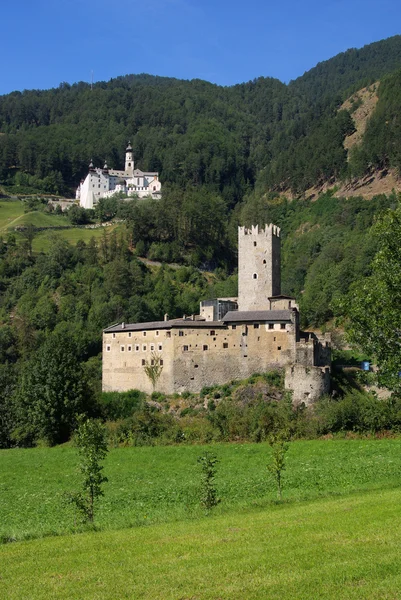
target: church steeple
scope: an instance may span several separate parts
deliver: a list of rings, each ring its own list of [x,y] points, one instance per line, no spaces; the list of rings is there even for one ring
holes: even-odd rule
[[[134,163],[132,147],[130,141],[129,141],[126,149],[125,168],[125,172],[131,176],[133,176],[134,167]]]

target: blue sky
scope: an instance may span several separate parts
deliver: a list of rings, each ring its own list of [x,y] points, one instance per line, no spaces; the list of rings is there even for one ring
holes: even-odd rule
[[[92,69],[95,82],[130,73],[148,73],[185,79],[200,78],[226,86],[263,76],[272,76],[286,82],[301,75],[319,62],[351,47],[359,47],[401,32],[401,0],[288,0],[284,2],[264,0],[113,0],[23,0],[17,1],[4,0],[0,14],[2,23],[0,38],[0,94],[26,89],[56,87],[61,82],[90,81]]]

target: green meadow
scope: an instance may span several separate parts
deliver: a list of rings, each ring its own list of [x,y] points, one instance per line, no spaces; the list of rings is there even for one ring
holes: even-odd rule
[[[105,462],[105,473],[109,479],[97,513],[96,530],[84,530],[74,525],[74,516],[62,503],[62,492],[76,488],[78,482],[76,450],[70,446],[24,450],[2,450],[0,456],[0,523],[3,541],[22,540],[0,545],[0,597],[10,599],[161,599],[204,600],[233,599],[397,599],[401,583],[401,487],[401,439],[296,441],[290,444],[284,483],[284,501],[279,503],[265,467],[271,450],[267,444],[218,444],[207,447],[216,453],[220,461],[216,483],[222,502],[212,513],[207,515],[199,508],[197,492],[199,475],[196,459],[207,448],[200,446],[118,448],[111,450]]]
[[[35,211],[24,213],[24,203],[20,200],[13,200],[11,201],[0,201],[0,235],[4,236],[11,232],[17,227],[22,227],[30,225],[39,228],[44,228],[65,227],[71,224],[64,216],[48,214],[39,211]],[[90,229],[74,227],[67,229],[56,230],[52,229],[37,232],[33,240],[32,246],[34,253],[47,252],[50,248],[52,237],[55,233],[63,239],[64,239],[74,246],[80,239],[88,243],[92,237],[98,240],[103,236],[104,228]],[[121,224],[111,226],[106,228],[106,233],[108,234],[117,228],[121,228]],[[15,232],[17,240],[22,240],[22,234]]]
[[[270,446],[264,444],[218,444],[211,446],[130,447],[111,449],[106,460],[104,472],[109,481],[104,487],[105,495],[99,502],[96,523],[99,529],[115,529],[198,519],[203,515],[198,499],[199,471],[196,458],[207,448],[213,450],[220,460],[216,482],[221,502],[213,513],[219,515],[256,508],[269,508],[276,502],[276,491],[266,467],[270,454]],[[77,451],[70,445],[51,448],[1,450],[0,458],[0,536],[4,541],[17,540],[75,531],[75,515],[63,503],[63,493],[76,489],[79,484]],[[401,470],[401,439],[367,440],[352,440],[298,441],[290,444],[284,478],[284,502],[291,503],[381,489],[390,489],[399,485]]]

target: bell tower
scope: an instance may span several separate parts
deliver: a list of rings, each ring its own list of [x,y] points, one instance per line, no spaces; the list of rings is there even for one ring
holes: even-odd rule
[[[269,297],[280,295],[281,291],[280,254],[280,228],[271,224],[260,230],[257,225],[248,229],[244,227],[239,227],[238,236],[238,311],[261,310],[270,310]]]
[[[125,171],[128,175],[132,177],[133,175],[134,167],[134,163],[132,147],[130,141],[129,141],[126,149],[125,166]]]

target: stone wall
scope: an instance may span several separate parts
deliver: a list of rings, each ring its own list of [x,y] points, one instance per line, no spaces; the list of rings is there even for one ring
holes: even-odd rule
[[[259,310],[268,310],[270,306],[269,297],[280,295],[281,284],[280,271],[280,229],[273,225],[266,225],[265,229],[259,230],[258,226],[253,226],[250,230],[239,226],[238,241],[239,254],[238,273],[238,307],[240,311]]]
[[[306,366],[298,364],[294,364],[286,366],[285,373],[285,388],[293,392],[293,404],[296,405],[303,403],[307,406],[318,400],[321,396],[330,392],[330,367],[324,367]]]

